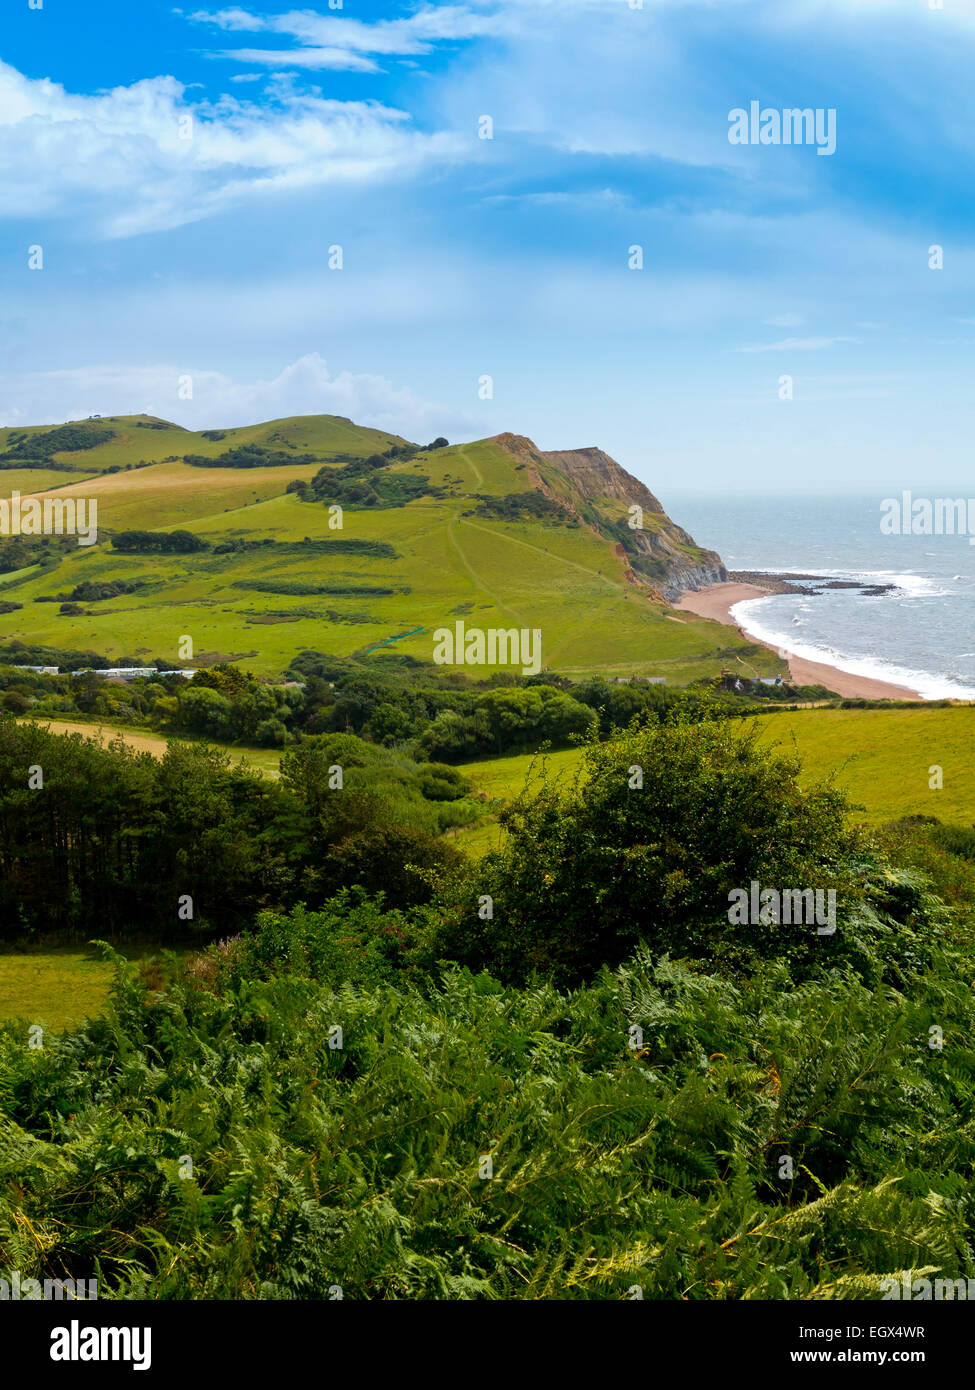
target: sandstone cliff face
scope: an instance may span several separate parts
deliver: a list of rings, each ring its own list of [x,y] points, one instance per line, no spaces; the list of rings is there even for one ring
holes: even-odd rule
[[[620,464],[595,446],[571,451],[545,451],[542,456],[575,481],[583,493],[590,497],[610,497],[629,505],[638,504],[647,512],[664,515],[664,510],[660,503],[644,484],[628,473]]]
[[[668,517],[659,501],[648,488],[602,450],[594,446],[573,450],[541,451],[526,437],[504,433],[493,440],[523,462],[530,485],[573,511],[586,524],[621,545],[634,578],[652,585],[671,601],[684,589],[699,589],[728,580],[727,571],[718,553],[698,547],[692,537]],[[608,500],[617,504],[624,512],[635,504],[644,510],[644,528],[632,530],[624,523],[609,523],[585,503],[597,503]],[[553,468],[571,486],[561,491],[542,475]]]

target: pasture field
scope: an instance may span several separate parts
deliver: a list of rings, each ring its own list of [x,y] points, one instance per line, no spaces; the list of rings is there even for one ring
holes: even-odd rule
[[[507,800],[544,772],[561,780],[570,778],[581,763],[581,751],[575,748],[551,751],[541,754],[522,754],[461,764],[462,773],[471,779],[477,789],[492,797]]]
[[[877,824],[912,815],[929,815],[950,824],[975,825],[975,706],[919,707],[901,709],[807,709],[756,717],[760,744],[799,753],[806,782],[830,776],[863,808],[863,820]],[[522,755],[463,764],[461,770],[479,790],[503,802],[516,796],[532,773],[542,767],[542,756]],[[497,847],[501,833],[495,824],[485,823],[457,831],[453,843],[475,857]],[[574,749],[546,754],[549,771],[560,777],[570,776],[581,763],[581,751]],[[935,767],[942,769],[942,789],[931,788]],[[750,719],[742,725],[743,730],[754,726]]]
[[[86,1017],[99,1015],[106,1003],[113,975],[113,968],[88,951],[69,948],[59,948],[25,953],[0,952],[0,1022],[22,1017],[30,1025],[37,1024],[57,1030],[81,1024]]]
[[[975,706],[961,705],[944,708],[850,709],[800,710],[759,718],[762,743],[777,743],[786,750],[794,746],[802,759],[806,778],[834,773],[837,780],[865,810],[865,819],[875,823],[911,815],[929,815],[949,823],[975,824]],[[942,788],[933,788],[934,769],[941,769]]]
[[[65,946],[23,951],[0,951],[0,1023],[16,1019],[57,1031],[80,1026],[86,1018],[100,1016],[106,1005],[114,974],[112,964],[102,960],[92,947]],[[115,948],[132,961],[150,960],[155,953],[151,946],[120,945]]]

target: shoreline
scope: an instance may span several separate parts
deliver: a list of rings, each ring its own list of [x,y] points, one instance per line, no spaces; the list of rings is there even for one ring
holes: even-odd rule
[[[775,591],[744,582],[731,581],[710,586],[704,590],[683,590],[673,607],[736,628],[747,641],[767,647],[785,658],[793,681],[800,685],[821,685],[843,698],[882,699],[923,701],[924,697],[911,688],[843,671],[827,663],[816,662],[791,653],[785,645],[777,646],[747,633],[733,618],[730,610],[736,604],[745,600],[767,597]]]

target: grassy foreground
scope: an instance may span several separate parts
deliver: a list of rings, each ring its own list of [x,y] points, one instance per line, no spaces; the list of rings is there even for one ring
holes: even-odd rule
[[[23,1019],[30,1024],[58,1030],[82,1024],[86,1018],[99,1016],[106,1005],[113,974],[112,966],[82,949],[58,948],[26,953],[0,953],[0,1021]]]
[[[589,746],[585,788],[561,801],[542,793],[514,822],[504,856],[443,887],[443,896],[405,911],[344,891],[316,911],[260,912],[251,929],[151,981],[121,960],[105,1017],[31,1048],[20,1025],[0,1025],[0,1128],[8,1180],[0,1186],[0,1260],[30,1278],[61,1278],[97,1268],[100,1299],[604,1300],[877,1300],[918,1277],[953,1282],[975,1277],[975,1141],[966,1120],[975,1094],[972,884],[952,908],[847,818],[843,795],[828,790],[799,795],[796,759],[770,757],[723,721],[653,726]],[[789,918],[735,920],[724,909],[735,881],[811,882],[825,863],[838,898],[835,934]],[[647,768],[646,795],[633,795],[625,775],[633,762]]]

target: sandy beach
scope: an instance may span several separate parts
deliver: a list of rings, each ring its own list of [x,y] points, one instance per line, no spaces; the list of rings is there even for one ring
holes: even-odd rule
[[[796,683],[804,685],[819,684],[845,698],[921,700],[922,696],[912,689],[870,678],[841,671],[828,664],[811,661],[791,654],[787,648],[761,642],[787,659],[791,676]],[[747,583],[728,582],[697,591],[684,590],[674,607],[729,625],[737,626],[729,611],[732,607],[743,600],[764,597],[768,591]],[[759,641],[739,628],[746,640]]]

